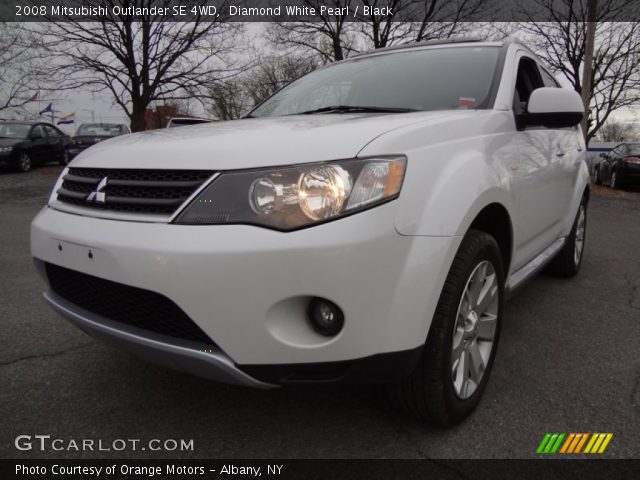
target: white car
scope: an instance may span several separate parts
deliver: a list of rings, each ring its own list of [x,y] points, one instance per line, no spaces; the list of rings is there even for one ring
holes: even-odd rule
[[[578,125],[584,111],[578,93],[561,88],[529,49],[516,41],[490,42],[468,40],[379,50],[322,68],[299,79],[258,106],[245,120],[215,123],[195,129],[156,130],[117,138],[81,153],[60,176],[47,204],[32,222],[31,251],[47,285],[44,297],[53,308],[89,334],[120,345],[151,361],[216,380],[262,388],[294,383],[386,382],[398,404],[423,419],[445,425],[459,422],[474,409],[483,393],[496,352],[505,297],[548,263],[554,273],[569,277],[579,272],[584,247],[589,183],[583,136]]]

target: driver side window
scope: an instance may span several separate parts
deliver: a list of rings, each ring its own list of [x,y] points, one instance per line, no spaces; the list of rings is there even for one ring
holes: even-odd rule
[[[519,63],[513,101],[513,110],[515,115],[527,113],[527,106],[531,93],[536,89],[544,86],[538,67],[533,59],[526,57],[522,57]]]
[[[33,127],[30,137],[35,138],[43,138],[45,137],[44,130],[43,130],[41,125],[37,125]]]

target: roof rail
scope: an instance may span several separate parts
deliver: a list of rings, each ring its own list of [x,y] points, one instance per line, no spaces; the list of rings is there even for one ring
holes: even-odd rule
[[[487,39],[476,37],[453,37],[455,38],[436,39],[417,42],[407,43],[371,50],[351,56],[351,58],[381,52],[405,49],[423,46],[438,45],[462,43],[468,43],[483,42]]]

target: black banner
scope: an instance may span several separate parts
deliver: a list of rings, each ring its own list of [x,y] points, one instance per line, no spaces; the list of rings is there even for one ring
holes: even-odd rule
[[[363,22],[375,18],[390,19],[395,22],[497,22],[520,21],[584,21],[587,13],[587,0],[0,0],[0,21],[11,22],[52,21],[56,22],[75,21],[167,21],[281,22],[300,21],[324,22],[331,21]],[[640,0],[598,0],[598,21],[640,21]]]
[[[433,479],[443,480],[454,479],[482,479],[486,478],[510,480],[521,479],[614,479],[618,480],[637,479],[640,475],[640,460],[587,460],[581,459],[551,460],[324,460],[232,460],[0,460],[0,479],[51,480],[114,479],[147,480],[151,478],[166,480],[201,479],[270,478],[282,480],[297,479],[309,480],[332,479]]]

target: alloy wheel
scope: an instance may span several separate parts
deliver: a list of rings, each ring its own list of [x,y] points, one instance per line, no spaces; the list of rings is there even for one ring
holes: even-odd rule
[[[611,177],[610,183],[610,187],[613,189],[615,189],[617,185],[617,173],[614,171],[613,170]]]
[[[574,262],[576,266],[580,263],[583,251],[586,229],[586,211],[584,205],[580,205],[576,227],[575,237],[574,258]]]
[[[31,168],[31,162],[30,158],[28,154],[24,152],[20,154],[19,159],[19,167],[22,172],[26,172],[30,170]]]
[[[478,387],[483,377],[493,349],[499,309],[500,291],[498,284],[498,278],[494,267],[490,261],[484,260],[477,265],[467,280],[457,312],[452,341],[451,360],[451,371],[454,390],[457,396],[462,399],[470,398]]]

